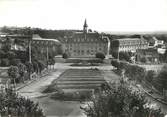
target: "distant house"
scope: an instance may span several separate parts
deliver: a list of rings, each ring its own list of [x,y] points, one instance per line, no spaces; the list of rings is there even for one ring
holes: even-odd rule
[[[136,60],[144,63],[159,63],[159,55],[157,51],[157,49],[150,48],[148,49],[137,50],[136,53]]]
[[[163,46],[164,45],[164,41],[162,40],[158,40],[155,36],[153,37],[152,37],[148,39],[149,47],[154,47]]]
[[[58,39],[53,39],[41,38],[38,34],[34,34],[32,38],[32,44],[31,42],[32,46],[35,46],[39,48],[41,53],[42,53],[42,54],[47,52],[48,50],[48,53],[52,52],[56,54],[58,53],[59,55],[60,53],[57,52],[60,50],[60,52],[62,48],[61,45],[60,41],[56,40]]]

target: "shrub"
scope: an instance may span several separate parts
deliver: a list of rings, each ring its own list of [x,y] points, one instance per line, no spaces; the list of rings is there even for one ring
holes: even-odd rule
[[[10,58],[10,60],[15,58],[16,56],[16,54],[12,51],[8,51],[6,55],[9,60]]]
[[[34,71],[33,64],[29,62],[26,62],[25,64],[28,72],[31,73],[35,72]]]
[[[67,53],[63,53],[62,58],[67,59],[68,57]]]
[[[146,81],[149,81],[147,82],[152,83],[153,79],[156,74],[155,71],[151,70],[150,70],[148,71],[147,72],[145,77]]]
[[[95,93],[85,107],[81,107],[81,109],[83,109],[87,116],[92,117],[148,117],[146,116],[154,117],[152,116],[160,117],[164,117],[164,114],[160,112],[162,111],[159,109],[152,109],[148,107],[144,106],[148,103],[144,95],[139,91],[135,91],[127,86],[130,85],[125,83],[119,85],[115,83],[114,85],[114,83],[110,85],[110,88],[105,89],[101,89],[100,87],[99,91],[96,91]]]
[[[11,66],[8,70],[8,75],[11,79],[12,82],[13,80],[15,87],[16,85],[16,78],[20,77],[19,76],[19,70],[17,66]]]
[[[0,58],[4,58],[5,56],[5,52],[2,50],[0,50]]]
[[[125,70],[125,74],[128,78],[136,80],[140,82],[142,81],[145,76],[145,72],[146,73],[144,68],[140,67],[136,65],[132,65],[128,63],[120,61],[114,60],[112,60],[111,63],[113,66],[117,68],[117,70],[122,71],[124,69]]]
[[[21,63],[21,60],[19,59],[13,59],[10,61],[10,65],[16,66]]]
[[[105,57],[105,55],[103,53],[99,52],[97,54],[96,52],[96,56],[95,54],[96,58],[99,58],[103,60]]]
[[[1,66],[4,67],[9,66],[9,59],[5,58],[7,59],[1,59]]]
[[[6,117],[10,115],[12,117],[44,117],[44,115],[42,109],[40,109],[38,103],[35,103],[32,101],[23,97],[18,96],[18,94],[14,92],[14,91],[10,89],[6,89],[6,92],[5,93],[1,93],[0,96],[0,114],[2,117]]]

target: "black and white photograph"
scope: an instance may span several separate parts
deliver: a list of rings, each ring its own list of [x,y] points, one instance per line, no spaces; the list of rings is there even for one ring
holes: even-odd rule
[[[0,0],[0,117],[167,117],[167,0]]]

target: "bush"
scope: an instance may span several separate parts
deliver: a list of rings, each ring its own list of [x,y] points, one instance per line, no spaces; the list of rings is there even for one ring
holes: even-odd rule
[[[13,59],[17,56],[16,55],[13,51],[8,51],[6,55],[8,59],[12,60]]]
[[[5,58],[5,52],[2,50],[0,50],[0,58]]]
[[[148,117],[146,116],[154,117],[152,116],[159,117],[164,117],[164,114],[160,112],[162,111],[159,109],[152,109],[148,107],[144,106],[148,103],[143,93],[139,91],[134,91],[133,89],[129,88],[129,84],[124,83],[119,85],[115,83],[112,83],[109,88],[101,88],[97,91],[95,93],[92,97],[89,103],[87,103],[87,106],[83,107],[80,108],[83,109],[87,116],[92,117]]]
[[[162,69],[159,73],[155,78],[153,82],[154,82],[154,83],[155,89],[156,87],[159,91],[163,92],[163,89],[167,90],[167,77],[166,79],[167,74],[167,70],[166,69]]]
[[[21,63],[21,60],[19,59],[13,59],[10,61],[10,65],[16,66]]]
[[[95,54],[96,58],[99,58],[103,60],[105,57],[106,56],[102,53],[98,52],[97,54],[96,52],[96,56]]]
[[[117,71],[118,69],[121,73],[122,70],[125,70],[125,74],[128,78],[139,81],[140,83],[142,81],[145,76],[145,72],[146,73],[144,68],[140,67],[136,65],[132,65],[126,62],[119,61],[115,60],[112,60],[111,63],[113,66],[117,68]]]
[[[0,96],[0,114],[2,117],[6,117],[10,115],[12,117],[44,117],[44,115],[42,111],[42,109],[40,109],[38,103],[35,103],[32,101],[23,97],[17,96],[19,95],[14,92],[14,91],[10,89],[6,89],[6,92],[5,93],[1,93]]]
[[[67,53],[63,53],[62,58],[67,59],[68,57]]]
[[[153,80],[155,75],[156,75],[155,71],[151,70],[147,71],[145,78],[147,82],[148,81],[150,83],[152,83]]]
[[[132,53],[130,52],[119,52],[119,59],[121,60],[130,61],[131,59]]]
[[[33,73],[34,71],[33,64],[29,62],[27,62],[25,63],[26,67],[26,68],[29,73]]]
[[[9,64],[9,59],[5,58],[7,59],[1,59],[1,64],[0,65],[3,67],[9,66],[10,62]]]

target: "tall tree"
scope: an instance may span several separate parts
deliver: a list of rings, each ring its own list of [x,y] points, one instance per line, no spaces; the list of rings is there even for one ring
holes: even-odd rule
[[[8,74],[11,79],[12,82],[13,80],[14,84],[14,88],[16,88],[16,78],[20,77],[19,76],[19,70],[17,66],[11,66],[8,70]]]

